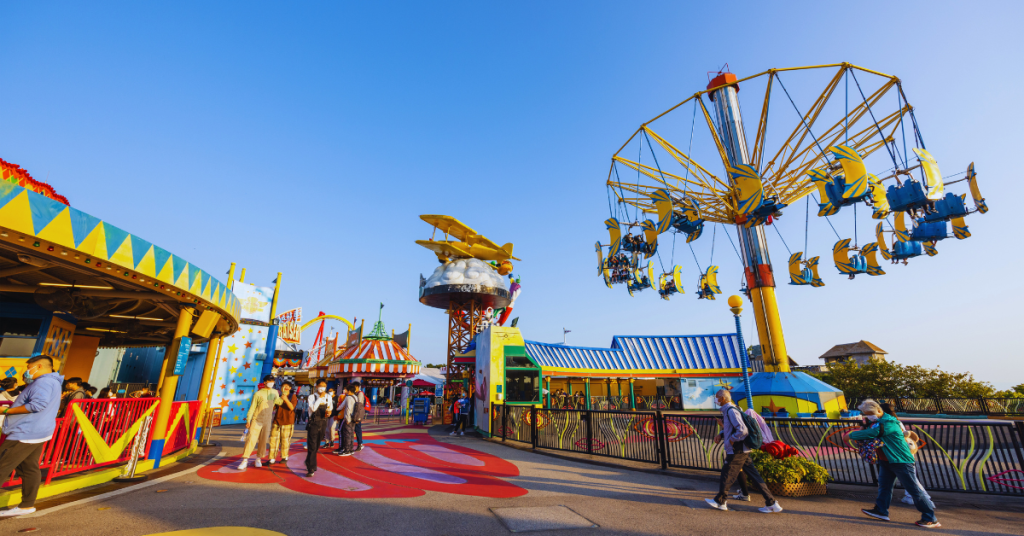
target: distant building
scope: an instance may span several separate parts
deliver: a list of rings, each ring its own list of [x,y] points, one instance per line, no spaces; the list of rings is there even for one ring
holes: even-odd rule
[[[858,342],[836,345],[818,358],[824,360],[825,365],[836,362],[842,362],[852,358],[859,364],[865,364],[871,360],[876,359],[884,359],[887,352],[875,345],[864,340]]]

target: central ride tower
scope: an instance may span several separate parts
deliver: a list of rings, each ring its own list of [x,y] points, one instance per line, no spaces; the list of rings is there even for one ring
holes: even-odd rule
[[[746,284],[757,326],[758,337],[764,359],[765,372],[790,372],[789,363],[775,293],[775,282],[763,224],[747,226],[738,221],[736,225]],[[739,88],[736,76],[731,73],[721,73],[707,84],[708,95],[714,106],[717,122],[718,134],[728,159],[730,168],[751,164],[737,95]],[[736,192],[733,170],[728,170],[730,184]]]

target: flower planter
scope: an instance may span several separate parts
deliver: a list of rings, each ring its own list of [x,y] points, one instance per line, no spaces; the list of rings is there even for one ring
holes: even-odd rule
[[[826,484],[809,483],[804,482],[795,484],[781,483],[768,483],[767,485],[772,494],[776,496],[791,497],[798,497],[816,495],[826,495]]]

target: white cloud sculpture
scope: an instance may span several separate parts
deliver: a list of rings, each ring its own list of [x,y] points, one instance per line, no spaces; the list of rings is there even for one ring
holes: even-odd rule
[[[472,284],[507,290],[506,278],[498,273],[489,263],[473,258],[449,262],[437,267],[433,273],[426,281],[425,287],[430,288],[441,285],[468,285]]]

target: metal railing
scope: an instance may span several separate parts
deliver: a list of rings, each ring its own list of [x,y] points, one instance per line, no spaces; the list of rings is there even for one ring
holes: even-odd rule
[[[720,417],[637,411],[606,411],[544,408],[527,406],[493,405],[490,416],[491,437],[531,444],[533,448],[563,451],[657,464],[663,468],[674,467],[719,472],[725,459],[723,444],[713,442],[721,430]],[[985,420],[946,420],[902,419],[907,429],[915,431],[923,443],[916,456],[916,474],[926,490],[1024,496],[1024,422]],[[847,438],[847,433],[860,428],[859,421],[843,420],[766,418],[775,439],[795,447],[801,455],[823,466],[837,484],[877,486],[877,467],[862,460]]]
[[[887,402],[893,406],[898,413],[923,414],[967,415],[1012,416],[1024,415],[1024,398],[911,398],[878,397],[872,398],[880,403]],[[853,409],[868,397],[851,397],[847,399],[849,408]]]
[[[44,444],[39,467],[46,473],[43,484],[49,484],[53,478],[107,466],[118,465],[127,462],[131,454],[129,447],[133,438],[127,437],[125,447],[115,459],[99,461],[95,457],[87,442],[72,407],[77,407],[87,419],[88,425],[95,429],[99,436],[107,445],[112,446],[135,424],[146,411],[160,403],[159,398],[121,398],[117,399],[87,399],[70,401],[64,417],[58,417],[52,438]],[[182,419],[165,444],[163,455],[169,454],[190,446],[196,430],[195,426],[199,405],[198,401],[174,402],[170,419],[173,420],[181,404],[189,405],[189,423]],[[0,488],[21,484],[12,471],[10,478],[0,483]],[[153,428],[145,439],[147,456]]]

